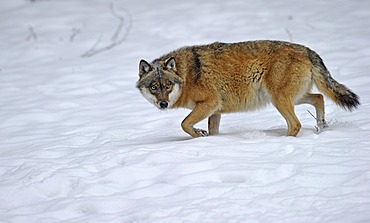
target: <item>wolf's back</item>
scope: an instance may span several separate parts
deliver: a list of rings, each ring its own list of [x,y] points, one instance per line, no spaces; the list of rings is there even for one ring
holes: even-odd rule
[[[354,93],[344,85],[338,82],[334,79],[332,77],[324,64],[322,59],[318,54],[311,50],[309,50],[308,55],[314,67],[313,72],[313,79],[318,89],[331,99],[337,104],[343,108],[350,111],[357,108],[360,104],[358,95]]]

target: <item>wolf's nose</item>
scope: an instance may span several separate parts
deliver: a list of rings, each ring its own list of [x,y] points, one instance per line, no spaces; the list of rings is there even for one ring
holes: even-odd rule
[[[161,101],[163,102],[159,102],[161,103],[159,104],[161,109],[164,109],[168,107],[168,103],[165,101]]]

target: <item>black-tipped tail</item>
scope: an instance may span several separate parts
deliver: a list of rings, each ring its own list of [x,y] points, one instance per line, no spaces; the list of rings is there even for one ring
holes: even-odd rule
[[[342,89],[339,91],[337,91],[338,89],[333,89],[334,93],[335,93],[336,101],[338,104],[340,106],[345,109],[349,111],[353,111],[353,110],[358,108],[360,104],[359,97],[358,95],[354,93],[343,85],[339,84],[342,86],[339,89]]]
[[[339,83],[334,79],[332,77],[323,62],[320,56],[312,50],[308,49],[308,54],[311,61],[314,67],[313,72],[313,76],[315,83],[319,90],[325,94],[337,104],[346,110],[351,111],[355,110],[360,105],[359,96],[354,93],[344,85]]]

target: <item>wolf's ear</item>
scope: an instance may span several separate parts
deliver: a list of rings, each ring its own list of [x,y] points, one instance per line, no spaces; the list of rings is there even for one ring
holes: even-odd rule
[[[152,68],[150,64],[146,61],[142,59],[139,64],[139,76],[141,77],[145,74],[149,72]]]
[[[165,61],[165,67],[169,70],[170,70],[176,71],[176,65],[174,57],[171,57]]]

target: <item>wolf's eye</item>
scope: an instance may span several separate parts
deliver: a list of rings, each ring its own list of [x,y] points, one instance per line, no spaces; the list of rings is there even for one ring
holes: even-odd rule
[[[169,90],[172,88],[172,82],[171,84],[170,82],[166,84],[166,89]]]
[[[156,91],[157,90],[157,86],[153,85],[151,87],[150,85],[150,89],[153,91]]]

